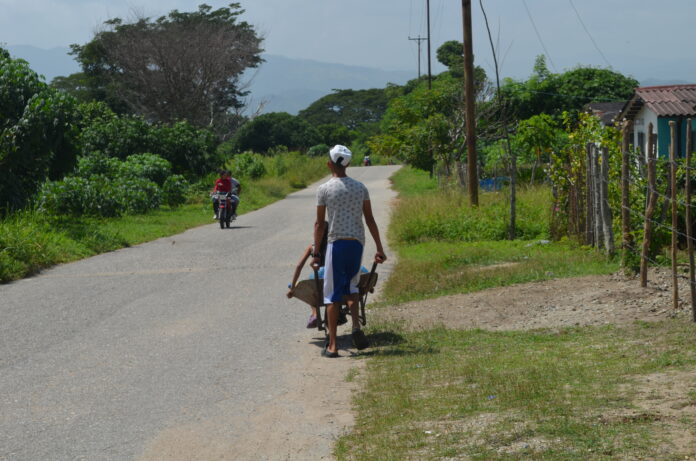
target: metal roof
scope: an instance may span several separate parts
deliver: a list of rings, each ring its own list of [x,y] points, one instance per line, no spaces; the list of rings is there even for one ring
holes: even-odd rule
[[[604,125],[613,126],[615,119],[621,112],[627,101],[621,101],[619,102],[592,102],[585,105],[585,110],[590,113],[591,113],[600,119]]]
[[[637,88],[634,95],[621,112],[620,118],[633,119],[642,106],[645,105],[660,117],[689,116],[696,116],[696,84],[689,84],[685,85],[675,85],[644,87]]]

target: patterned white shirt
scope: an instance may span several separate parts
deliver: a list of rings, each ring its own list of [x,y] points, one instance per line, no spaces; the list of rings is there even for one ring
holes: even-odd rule
[[[359,240],[364,247],[365,241],[365,235],[363,223],[363,202],[370,199],[368,190],[362,183],[349,177],[332,177],[329,181],[321,185],[317,192],[317,206],[326,206],[326,214],[329,228],[328,239],[329,243],[346,238]]]

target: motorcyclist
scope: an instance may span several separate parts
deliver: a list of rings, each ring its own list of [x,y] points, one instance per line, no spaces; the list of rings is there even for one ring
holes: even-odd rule
[[[216,181],[212,193],[212,197],[214,214],[213,219],[218,219],[218,212],[219,204],[215,194],[219,192],[227,194],[230,199],[232,206],[232,215],[233,219],[236,218],[236,213],[239,202],[239,198],[238,196],[241,192],[241,184],[236,179],[231,177],[231,171],[222,169],[219,172],[220,177]]]

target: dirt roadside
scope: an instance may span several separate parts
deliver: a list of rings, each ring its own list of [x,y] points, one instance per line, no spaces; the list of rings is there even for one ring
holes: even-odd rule
[[[496,288],[473,293],[447,296],[422,301],[405,303],[376,312],[380,319],[403,322],[409,329],[425,329],[440,325],[455,329],[479,328],[493,330],[520,330],[608,324],[624,324],[636,321],[655,321],[669,317],[690,315],[690,293],[687,279],[679,278],[680,307],[676,312],[672,307],[671,275],[667,270],[650,271],[648,288],[641,288],[638,279],[620,274],[549,280]]]

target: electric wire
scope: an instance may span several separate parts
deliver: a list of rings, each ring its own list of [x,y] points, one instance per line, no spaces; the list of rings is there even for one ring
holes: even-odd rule
[[[538,39],[544,51],[546,56],[549,60],[554,70],[557,71],[556,67],[544,43],[538,30],[532,15],[525,0],[522,0],[524,6],[530,21],[532,25]]]
[[[599,47],[586,26],[572,0],[568,0],[571,6],[575,13],[575,14],[581,25],[590,39],[595,48],[604,60],[608,67],[611,68],[613,67]]]

